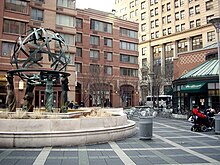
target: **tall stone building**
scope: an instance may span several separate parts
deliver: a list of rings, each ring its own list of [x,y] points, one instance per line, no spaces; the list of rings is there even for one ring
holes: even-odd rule
[[[177,61],[179,56],[185,53],[189,54],[201,50],[216,42],[216,36],[214,27],[208,22],[211,18],[219,16],[220,1],[216,0],[140,0],[115,0],[115,11],[116,15],[125,20],[132,20],[139,23],[139,60],[140,68],[142,68],[142,76],[141,87],[142,99],[144,99],[146,95],[149,95],[149,91],[145,90],[152,78],[157,81],[158,73],[162,79],[159,94],[165,94],[169,91],[173,78],[180,76],[189,70],[179,69],[177,64],[173,70],[174,65],[173,64],[176,59]],[[193,58],[188,58],[187,65],[194,66],[194,67],[205,61],[205,58],[198,55]],[[182,67],[182,64],[178,66]]]
[[[43,27],[52,29],[60,33],[69,46],[69,51],[68,55],[70,59],[70,62],[66,70],[72,75],[69,78],[69,100],[75,100],[75,66],[74,64],[76,48],[75,47],[75,37],[76,33],[75,24],[75,18],[77,13],[75,9],[75,0],[65,0],[67,1],[59,0],[18,0],[14,1],[10,0],[2,0],[0,8],[0,24],[3,26],[0,26],[0,93],[0,107],[5,107],[6,89],[6,80],[5,76],[7,71],[16,68],[11,66],[10,62],[11,54],[13,51],[13,47],[17,38],[21,35],[25,37],[28,30],[35,27],[36,28]],[[26,86],[24,81],[15,76],[14,79],[14,84],[17,101],[17,107],[21,107]],[[45,86],[36,86],[34,92],[35,96],[34,103],[35,107],[45,107]],[[61,88],[61,84],[59,84],[52,89],[54,90],[53,99],[54,107],[61,107],[60,102],[62,89]],[[44,59],[42,65],[50,68],[49,61]],[[54,43],[51,47],[52,52],[59,51]],[[41,53],[39,56],[46,57],[46,54]]]

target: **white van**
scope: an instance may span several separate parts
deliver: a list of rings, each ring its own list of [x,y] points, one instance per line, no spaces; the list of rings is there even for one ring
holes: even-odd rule
[[[172,95],[161,95],[157,96],[146,96],[146,101],[145,105],[151,107],[153,106],[153,101],[154,103],[157,107],[158,99],[159,101],[159,107],[170,108],[172,105]]]

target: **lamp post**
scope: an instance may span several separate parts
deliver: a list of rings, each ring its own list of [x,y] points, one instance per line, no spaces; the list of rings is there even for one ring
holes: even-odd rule
[[[217,37],[218,51],[218,55],[219,69],[219,98],[220,96],[220,45],[219,38],[220,24],[220,17],[216,18],[213,18],[208,22],[212,23],[216,30]]]

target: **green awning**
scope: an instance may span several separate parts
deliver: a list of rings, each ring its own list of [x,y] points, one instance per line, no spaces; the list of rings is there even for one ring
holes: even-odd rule
[[[206,82],[201,82],[199,83],[190,83],[186,84],[183,88],[182,87],[180,91],[183,93],[196,93],[205,92],[206,88],[205,89],[206,85]]]

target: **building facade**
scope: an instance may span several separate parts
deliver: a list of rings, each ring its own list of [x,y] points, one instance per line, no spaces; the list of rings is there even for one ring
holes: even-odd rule
[[[70,59],[70,63],[68,65],[67,70],[71,75],[69,78],[69,90],[68,94],[69,100],[75,100],[75,67],[74,62],[76,49],[75,46],[75,37],[76,33],[75,24],[75,18],[77,14],[75,7],[75,0],[68,0],[64,1],[60,0],[55,1],[47,0],[18,0],[14,1],[8,0],[2,0],[0,8],[0,24],[4,25],[0,27],[0,85],[0,107],[5,107],[6,89],[6,80],[5,76],[8,70],[16,69],[10,63],[11,55],[13,52],[13,47],[17,39],[21,35],[25,37],[28,30],[32,28],[49,28],[58,32],[65,40],[69,47],[68,58]],[[23,103],[23,99],[25,91],[26,86],[25,82],[18,77],[14,75],[14,85],[16,96],[17,103],[17,107],[21,107]],[[45,86],[35,86],[34,93],[35,97],[33,103],[35,107],[45,107]],[[61,88],[61,83],[53,87],[54,92],[53,95],[53,107],[56,108],[61,107],[60,102],[62,89]],[[42,64],[45,68],[50,68],[50,64],[48,60],[45,61],[47,54],[39,54],[44,60]],[[55,52],[59,51],[54,43],[51,47],[51,51]]]
[[[76,59],[75,63],[77,72],[76,101],[81,104],[85,104],[87,106],[103,106],[122,107],[138,105],[139,98],[138,87],[138,67],[139,69],[138,60],[138,24],[133,22],[123,20],[116,17],[113,14],[91,9],[77,9],[76,28],[77,29],[76,36]]]
[[[160,78],[162,80],[159,93],[164,94],[170,89],[172,81],[179,70],[173,70],[173,59],[178,58],[180,54],[187,52],[191,53],[202,49],[203,48],[216,42],[216,36],[214,27],[208,22],[211,18],[219,16],[219,8],[220,2],[216,0],[172,0],[174,1],[166,0],[115,0],[115,10],[116,15],[123,19],[133,20],[139,23],[139,59],[140,69],[142,67],[141,94],[143,100],[149,93],[148,89],[152,89],[145,86],[150,84],[147,82],[157,81],[158,73],[160,73]],[[192,64],[192,67],[195,62],[195,67],[200,61],[202,59],[196,58]]]

